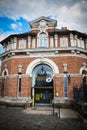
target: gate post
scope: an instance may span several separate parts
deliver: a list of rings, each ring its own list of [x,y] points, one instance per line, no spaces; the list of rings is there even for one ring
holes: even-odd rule
[[[34,87],[32,87],[32,107],[34,107]]]

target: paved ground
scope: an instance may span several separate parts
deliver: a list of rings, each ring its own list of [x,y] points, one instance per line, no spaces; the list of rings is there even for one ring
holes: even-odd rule
[[[14,108],[10,107],[8,108],[1,106],[0,109],[0,130],[67,130],[65,129],[70,130],[87,130],[87,126],[86,122],[85,125],[78,117],[76,113],[71,110],[67,110],[63,109],[60,111],[61,118],[56,117],[58,116],[53,116],[52,111],[52,109],[45,109],[45,111],[40,109],[34,108],[30,109],[32,108],[27,109],[19,108]]]

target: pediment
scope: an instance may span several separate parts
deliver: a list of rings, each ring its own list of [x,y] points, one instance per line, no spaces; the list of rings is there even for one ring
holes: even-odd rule
[[[43,16],[30,22],[31,29],[32,28],[38,28],[40,26],[45,26],[52,27],[56,27],[57,25],[57,21],[55,19],[51,19]]]

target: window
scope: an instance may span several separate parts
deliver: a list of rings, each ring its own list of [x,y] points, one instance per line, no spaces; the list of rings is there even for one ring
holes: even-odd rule
[[[32,48],[35,48],[35,38],[33,38],[32,41]]]
[[[76,46],[76,40],[72,39],[71,40],[71,46],[74,47]]]
[[[49,82],[52,78],[53,73],[52,69],[47,65],[45,64],[41,64],[37,66],[36,66],[33,71],[33,81],[32,85],[35,86],[36,82],[36,80],[38,77],[39,75],[39,79],[37,80],[41,80],[42,78],[46,81],[45,83],[47,84],[46,82]],[[39,82],[41,86],[41,83],[43,87],[44,84],[43,84],[40,82]],[[45,78],[43,77],[46,76]],[[42,76],[41,77],[41,75],[42,75]],[[48,81],[48,80],[49,80],[49,81]]]
[[[4,70],[2,72],[2,76],[7,76],[8,74],[8,68],[6,64],[4,67]]]
[[[54,42],[53,39],[54,41],[53,37],[50,37],[50,47],[54,47]]]
[[[21,84],[22,78],[21,80],[21,75],[19,75],[18,82],[18,89],[17,96],[20,97],[21,95]]]
[[[11,49],[10,42],[8,41],[7,47],[7,51]]]
[[[3,49],[3,52],[7,51],[7,46],[5,42],[3,45],[3,48],[1,44],[0,44]]]
[[[16,43],[11,43],[11,49],[16,49]]]
[[[20,41],[19,39],[19,49],[23,49],[26,48],[26,40],[25,39],[21,39]]]
[[[66,37],[61,37],[60,40],[60,47],[68,47],[68,38]]]
[[[64,79],[64,97],[67,98],[68,96],[68,78],[65,74]]]
[[[47,42],[48,44],[47,40],[48,42],[47,35],[47,34],[43,32],[39,34],[39,43],[38,47],[48,47],[48,45]]]
[[[84,40],[81,39],[81,47],[84,48],[85,48],[84,44]]]
[[[81,47],[81,43],[79,38],[78,41],[78,47]]]
[[[87,42],[86,44],[86,50],[87,48]]]
[[[14,47],[11,49],[16,49],[17,39],[17,37],[14,37],[13,44],[12,46]],[[12,42],[11,41],[11,43],[12,43]]]
[[[31,36],[28,36],[28,48],[30,48],[31,44]]]
[[[83,41],[81,37],[79,40],[78,38],[78,47],[84,48],[84,39]]]
[[[87,38],[86,40],[86,50],[87,48]]]
[[[58,47],[58,35],[56,33],[55,38],[55,47]]]

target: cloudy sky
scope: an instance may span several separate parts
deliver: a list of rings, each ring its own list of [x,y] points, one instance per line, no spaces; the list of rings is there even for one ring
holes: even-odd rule
[[[0,0],[0,41],[4,39],[6,37],[11,34],[17,33],[21,33],[26,32],[30,30],[29,22],[39,17],[44,16],[51,18],[53,18],[57,20],[57,28],[66,27],[71,30],[76,30],[85,33],[87,33],[87,0]],[[2,53],[2,48],[0,44],[0,53]]]

